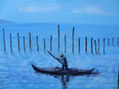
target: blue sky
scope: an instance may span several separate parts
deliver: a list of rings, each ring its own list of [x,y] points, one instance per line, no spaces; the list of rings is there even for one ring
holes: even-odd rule
[[[79,23],[96,24],[115,24],[119,25],[119,0],[0,0],[0,19],[12,21],[20,23],[53,23],[74,23],[72,24]]]

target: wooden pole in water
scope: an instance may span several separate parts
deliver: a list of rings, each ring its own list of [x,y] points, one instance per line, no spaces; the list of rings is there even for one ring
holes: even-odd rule
[[[11,54],[13,52],[12,45],[12,34],[11,33],[9,34],[10,38],[10,46]]]
[[[66,34],[64,37],[64,51],[66,54],[66,45],[67,47],[66,40]]]
[[[108,37],[107,41],[109,47],[110,45],[110,39]]]
[[[6,46],[5,37],[5,33],[4,29],[2,29],[3,33],[3,42],[4,48],[4,52],[6,52]]]
[[[25,40],[25,37],[23,35],[23,44],[24,52],[26,52]]]
[[[114,37],[112,37],[112,46],[114,46]]]
[[[117,88],[119,89],[119,65],[118,67],[118,77],[117,84]]]
[[[37,52],[39,52],[39,47],[38,36],[36,36],[36,40]]]
[[[98,37],[98,55],[100,51],[100,39]]]
[[[29,45],[30,53],[32,51],[31,46],[31,33],[29,31]]]
[[[52,51],[52,40],[53,36],[51,34],[50,39],[50,51]]]
[[[58,53],[60,50],[60,25],[58,23]]]
[[[105,54],[105,38],[103,38],[103,54]]]
[[[78,51],[80,54],[80,38],[78,38]]]
[[[91,52],[93,55],[93,38],[91,38]]]
[[[119,83],[119,67],[118,69],[118,85]]]
[[[96,40],[94,40],[95,48],[95,52],[97,55],[97,47]]]
[[[119,37],[117,37],[117,46],[119,46]]]
[[[85,53],[87,53],[87,35],[85,38]]]
[[[17,33],[18,45],[18,52],[20,52],[20,38],[19,33]]]
[[[72,36],[72,53],[74,53],[74,35],[75,27],[73,25]]]
[[[43,39],[44,45],[44,54],[46,51],[46,43],[45,39]]]

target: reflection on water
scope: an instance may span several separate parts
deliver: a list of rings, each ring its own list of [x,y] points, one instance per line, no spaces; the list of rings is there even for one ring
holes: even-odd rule
[[[67,87],[67,83],[71,80],[70,79],[69,75],[63,75],[61,76],[61,80],[63,88],[64,89],[68,88]]]
[[[0,89],[4,89],[4,79],[2,75],[2,73],[0,73]]]
[[[60,79],[62,85],[62,89],[67,89],[68,86],[67,85],[68,82],[70,82],[70,77],[72,76],[68,75],[54,75],[52,76],[58,79]]]
[[[55,78],[59,79],[60,80],[62,85],[62,89],[67,89],[68,88],[68,84],[70,81],[71,76],[72,77],[76,77],[77,76],[65,75],[50,75],[53,76]],[[91,74],[87,75],[86,76],[91,77],[89,76],[94,76],[100,73],[94,74],[96,73],[93,74],[89,75]],[[84,76],[85,75],[78,75],[80,76]]]

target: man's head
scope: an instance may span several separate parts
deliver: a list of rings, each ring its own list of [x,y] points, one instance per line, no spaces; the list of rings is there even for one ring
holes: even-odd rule
[[[64,54],[60,54],[60,57],[64,57]]]

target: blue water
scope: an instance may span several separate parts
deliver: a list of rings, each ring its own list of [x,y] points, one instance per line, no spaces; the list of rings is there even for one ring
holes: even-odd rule
[[[0,89],[53,89],[104,89],[117,89],[117,81],[119,58],[119,47],[117,44],[117,37],[119,37],[119,26],[109,26],[97,25],[75,24],[75,50],[73,55],[71,52],[71,41],[72,29],[73,25],[71,24],[61,24],[61,47],[60,52],[57,52],[57,24],[1,24],[0,29],[0,82]],[[32,69],[31,64],[33,64],[40,67],[51,67],[62,66],[46,52],[44,54],[43,47],[43,39],[46,39],[46,49],[49,50],[49,41],[51,33],[53,36],[53,48],[52,53],[58,57],[60,53],[64,53],[64,36],[66,33],[67,37],[67,53],[65,53],[65,57],[66,56],[68,61],[69,67],[88,69],[95,67],[95,71],[97,72],[101,72],[101,74],[88,76],[53,76],[37,73]],[[99,37],[100,39],[100,54],[98,55],[95,54],[95,49],[93,56],[90,52],[90,38],[93,37],[96,41]],[[5,30],[6,44],[7,51],[5,54],[3,48],[2,32],[2,28],[6,29]],[[9,41],[9,33],[12,33],[13,41],[13,53],[10,52]],[[32,52],[29,51],[29,46],[28,33],[31,32],[32,36]],[[20,33],[20,49],[21,47],[20,53],[18,52],[17,47],[17,33]],[[40,50],[38,53],[36,50],[36,35],[40,36],[39,37],[39,44]],[[88,51],[86,55],[85,53],[85,36],[89,37],[88,38]],[[114,46],[110,45],[111,46],[107,46],[107,38],[110,38],[110,42],[112,41],[112,37],[114,37]],[[104,37],[106,40],[106,49],[105,47],[106,52],[104,56],[103,51],[103,46],[102,42]],[[26,40],[26,52],[23,51],[23,44],[22,37],[25,36]],[[78,51],[78,37],[82,38],[81,39],[81,51],[79,55]]]

